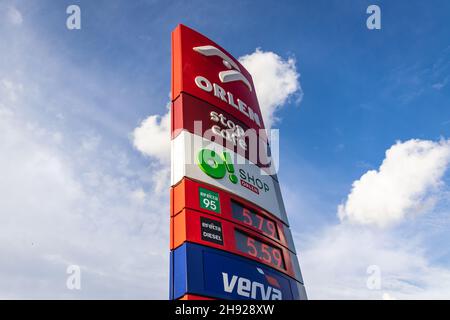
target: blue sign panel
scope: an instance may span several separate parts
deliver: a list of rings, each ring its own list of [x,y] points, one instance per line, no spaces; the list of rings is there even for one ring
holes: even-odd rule
[[[261,300],[291,300],[306,299],[306,293],[302,284],[287,276],[271,268],[257,262],[224,251],[190,243],[185,243],[177,249],[171,252],[171,299],[178,299],[187,293],[224,299],[246,300],[250,299]]]

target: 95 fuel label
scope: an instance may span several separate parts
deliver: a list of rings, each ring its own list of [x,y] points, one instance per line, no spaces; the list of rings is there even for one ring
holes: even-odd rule
[[[220,201],[219,194],[215,192],[203,188],[199,188],[199,192],[200,206],[201,208],[212,211],[216,213],[220,213]]]

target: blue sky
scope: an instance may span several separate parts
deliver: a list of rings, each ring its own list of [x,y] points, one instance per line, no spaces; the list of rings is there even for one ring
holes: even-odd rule
[[[305,278],[306,288],[311,298],[407,298],[450,297],[450,276],[448,182],[448,140],[450,136],[450,34],[448,1],[309,1],[230,1],[224,2],[186,1],[5,1],[0,4],[0,47],[3,57],[0,61],[0,128],[2,132],[0,169],[7,178],[0,186],[5,200],[0,212],[4,230],[0,251],[13,257],[9,262],[0,260],[0,270],[7,285],[1,297],[38,297],[85,298],[98,297],[167,298],[168,218],[168,170],[161,151],[143,155],[133,143],[133,132],[151,115],[166,115],[170,83],[170,33],[178,23],[183,23],[207,35],[237,57],[263,52],[276,54],[282,63],[296,61],[289,69],[298,75],[298,88],[277,105],[275,128],[280,128],[280,179]],[[346,218],[338,218],[338,205],[346,203],[353,184],[370,170],[378,170],[383,161],[389,158],[401,168],[418,167],[401,175],[396,190],[407,190],[416,181],[423,182],[410,192],[376,193],[378,203],[407,203],[384,220],[361,224],[367,213],[360,204],[375,188],[370,181],[354,193],[359,205],[347,202]],[[71,264],[81,265],[84,277],[82,290],[69,290],[65,287],[66,267]],[[81,7],[82,30],[68,30],[66,9],[72,3]],[[381,6],[381,30],[368,30],[366,9],[371,3]],[[373,291],[367,288],[367,268],[370,264],[381,267],[382,286]],[[404,142],[417,138],[407,151],[398,145],[399,156],[391,158],[385,154],[398,141]],[[391,181],[393,171],[386,170],[378,181]],[[420,148],[424,161],[418,162],[410,156]],[[154,133],[164,133],[163,125],[156,123]],[[411,173],[425,173],[410,182]]]

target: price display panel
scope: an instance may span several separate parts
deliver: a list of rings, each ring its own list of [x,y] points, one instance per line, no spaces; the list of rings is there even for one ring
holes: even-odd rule
[[[257,258],[262,261],[269,265],[279,268],[286,269],[284,263],[282,251],[278,248],[270,245],[259,240],[239,230],[235,230],[235,236],[236,248],[240,251]]]
[[[254,260],[271,267],[290,276],[298,281],[302,282],[302,277],[297,267],[298,262],[296,256],[290,251],[276,242],[252,230],[224,219],[197,211],[185,208],[182,212],[171,218],[171,224],[173,229],[171,233],[171,250],[175,250],[186,242],[194,243],[219,249]]]
[[[246,207],[232,200],[231,199],[232,214],[233,218],[238,220],[249,226],[253,227],[262,233],[274,239],[279,240],[279,237],[277,229],[276,222],[252,211]]]
[[[239,197],[209,185],[185,178],[171,190],[171,216],[175,216],[185,208],[193,209],[201,212],[210,214],[243,226],[261,234],[289,249],[291,252],[295,253],[294,243],[288,226],[266,211]]]

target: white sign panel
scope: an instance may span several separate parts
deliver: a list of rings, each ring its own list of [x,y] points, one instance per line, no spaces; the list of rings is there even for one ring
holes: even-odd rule
[[[183,130],[172,142],[172,170],[171,183],[173,187],[185,177],[204,182],[223,189],[229,192],[237,195],[259,206],[288,224],[287,218],[278,182],[263,170],[253,163],[231,150],[211,141]]]

